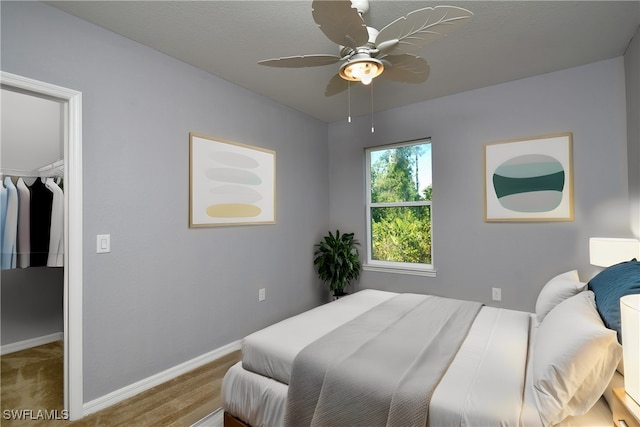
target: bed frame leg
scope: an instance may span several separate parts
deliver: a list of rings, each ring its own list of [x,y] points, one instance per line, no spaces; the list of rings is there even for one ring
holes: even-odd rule
[[[250,426],[241,420],[225,411],[224,413],[224,427],[250,427]]]

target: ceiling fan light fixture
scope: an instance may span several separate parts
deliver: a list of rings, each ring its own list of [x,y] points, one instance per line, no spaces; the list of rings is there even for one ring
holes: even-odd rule
[[[366,85],[370,84],[372,80],[383,72],[384,66],[382,62],[366,54],[356,54],[347,62],[340,67],[339,74],[343,79],[350,81],[359,81]]]

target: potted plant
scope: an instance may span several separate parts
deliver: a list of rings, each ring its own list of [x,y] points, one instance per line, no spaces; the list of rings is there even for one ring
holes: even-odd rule
[[[356,247],[359,243],[354,237],[354,233],[345,233],[341,235],[338,229],[334,235],[330,230],[328,235],[319,243],[314,245],[315,249],[314,256],[314,264],[317,269],[319,277],[325,283],[329,285],[329,289],[333,292],[334,296],[338,297],[345,294],[344,289],[351,281],[358,278],[360,273],[361,265],[358,251]]]

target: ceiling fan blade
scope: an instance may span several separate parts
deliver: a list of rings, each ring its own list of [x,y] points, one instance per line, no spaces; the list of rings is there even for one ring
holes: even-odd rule
[[[429,43],[445,36],[468,22],[473,17],[473,13],[465,9],[453,6],[435,6],[416,10],[394,21],[380,30],[376,39],[376,45],[389,49],[387,53],[393,52],[412,53]]]
[[[341,57],[333,55],[318,54],[314,55],[305,55],[295,56],[276,58],[259,61],[258,64],[272,67],[297,68],[329,65],[340,61]]]
[[[335,74],[332,78],[327,85],[325,92],[325,96],[327,97],[335,95],[344,91],[348,88],[349,83],[346,79],[345,81],[339,74]]]
[[[355,48],[366,45],[369,39],[369,35],[364,21],[356,9],[352,5],[351,0],[314,0],[312,3],[312,13],[314,21],[318,24],[322,32],[333,42],[339,45]]]
[[[407,54],[402,55],[390,55],[385,57],[382,61],[385,67],[383,73],[379,76],[389,80],[407,83],[422,83],[428,79],[430,72],[430,68],[427,62],[424,58]]]

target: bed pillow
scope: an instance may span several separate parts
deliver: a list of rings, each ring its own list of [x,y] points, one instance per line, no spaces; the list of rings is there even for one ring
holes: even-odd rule
[[[588,286],[589,290],[594,292],[598,311],[604,322],[607,327],[614,330],[618,333],[618,341],[621,342],[621,333],[620,310],[619,300],[623,296],[630,294],[640,294],[640,262],[633,260],[617,264],[607,268],[601,272],[589,281]]]
[[[617,341],[615,332],[605,327],[596,309],[593,291],[587,291],[575,295],[558,304],[543,320],[537,330],[532,355],[532,380],[539,412],[545,426],[557,424],[568,416],[579,416],[587,412],[603,394],[615,371],[622,354],[622,348]]]
[[[554,277],[548,281],[540,292],[538,296],[535,308],[536,316],[539,325],[545,316],[558,304],[568,298],[586,289],[586,283],[580,282],[577,270],[573,270]]]

